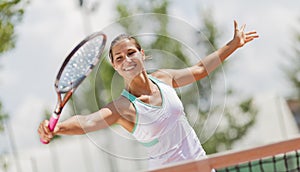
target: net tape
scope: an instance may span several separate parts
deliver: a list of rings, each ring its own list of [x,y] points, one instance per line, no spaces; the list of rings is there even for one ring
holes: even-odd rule
[[[300,155],[299,150],[295,150],[297,151],[289,152],[285,153],[266,158],[255,160],[240,164],[224,168],[216,170],[218,172],[299,172],[300,170]]]

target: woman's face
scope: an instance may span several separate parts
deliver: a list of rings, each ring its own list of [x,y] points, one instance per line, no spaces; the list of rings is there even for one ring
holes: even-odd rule
[[[115,45],[112,49],[112,56],[113,60],[112,64],[114,68],[119,74],[125,78],[132,78],[140,74],[144,69],[144,63],[143,63],[145,56],[144,57],[144,52],[143,50],[139,51],[135,45],[134,43],[127,39],[125,39]]]

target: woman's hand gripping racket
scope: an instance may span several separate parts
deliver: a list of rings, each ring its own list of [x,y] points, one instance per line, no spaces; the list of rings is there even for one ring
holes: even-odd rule
[[[57,93],[58,97],[58,101],[55,109],[49,121],[49,125],[48,126],[50,131],[53,131],[58,121],[63,108],[76,89],[85,78],[89,75],[93,68],[99,61],[105,46],[106,42],[106,35],[101,32],[96,32],[86,38],[77,45],[66,58],[61,67],[57,75],[55,82],[55,89]],[[48,144],[48,142],[41,139],[41,143]],[[65,95],[63,99],[62,98],[63,93]]]

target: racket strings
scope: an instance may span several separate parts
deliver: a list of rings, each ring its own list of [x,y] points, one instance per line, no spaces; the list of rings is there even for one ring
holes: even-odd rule
[[[70,60],[66,65],[59,80],[58,84],[58,88],[61,93],[66,92],[75,87],[85,78],[87,74],[90,70],[98,61],[101,54],[102,47],[103,43],[103,38],[102,36],[98,36],[88,41],[79,48],[73,55],[70,59]]]

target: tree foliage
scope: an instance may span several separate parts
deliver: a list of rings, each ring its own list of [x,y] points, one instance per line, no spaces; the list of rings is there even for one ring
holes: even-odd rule
[[[4,53],[14,48],[15,46],[16,39],[15,26],[16,25],[21,22],[24,12],[24,8],[20,0],[1,0],[0,3],[0,52],[0,56]],[[1,102],[0,103],[0,132],[4,130],[3,121],[8,118],[8,116],[3,110]]]
[[[286,95],[288,100],[287,101],[290,106],[292,112],[298,125],[298,128],[300,128],[300,109],[299,105],[300,101],[300,32],[298,28],[296,31],[292,32],[292,45],[290,50],[289,48],[289,53],[285,52],[284,56],[289,56],[288,60],[285,60],[286,63],[282,63],[285,65],[280,65],[282,71],[285,75],[287,83],[289,83],[289,87],[287,90],[291,91]],[[292,105],[292,102],[298,104],[298,108],[296,108],[297,106],[296,105]],[[299,17],[298,23],[298,27],[300,27],[300,19]]]
[[[21,0],[2,0],[0,3],[0,38],[1,36],[0,45],[0,55],[5,52],[9,51],[15,47],[16,40],[15,25],[21,22],[22,18],[23,18],[24,10],[23,3],[21,3]]]
[[[300,99],[300,33],[299,31],[295,31],[293,34],[293,39],[294,37],[293,43],[291,47],[293,49],[289,52],[292,52],[292,54],[289,54],[290,57],[287,65],[283,66],[283,71],[285,74],[287,78],[287,81],[290,83],[292,92],[290,96],[293,99]],[[300,19],[299,22],[300,24]]]
[[[4,131],[4,128],[3,121],[8,118],[8,115],[4,112],[3,112],[2,108],[2,104],[0,101],[0,132]]]

